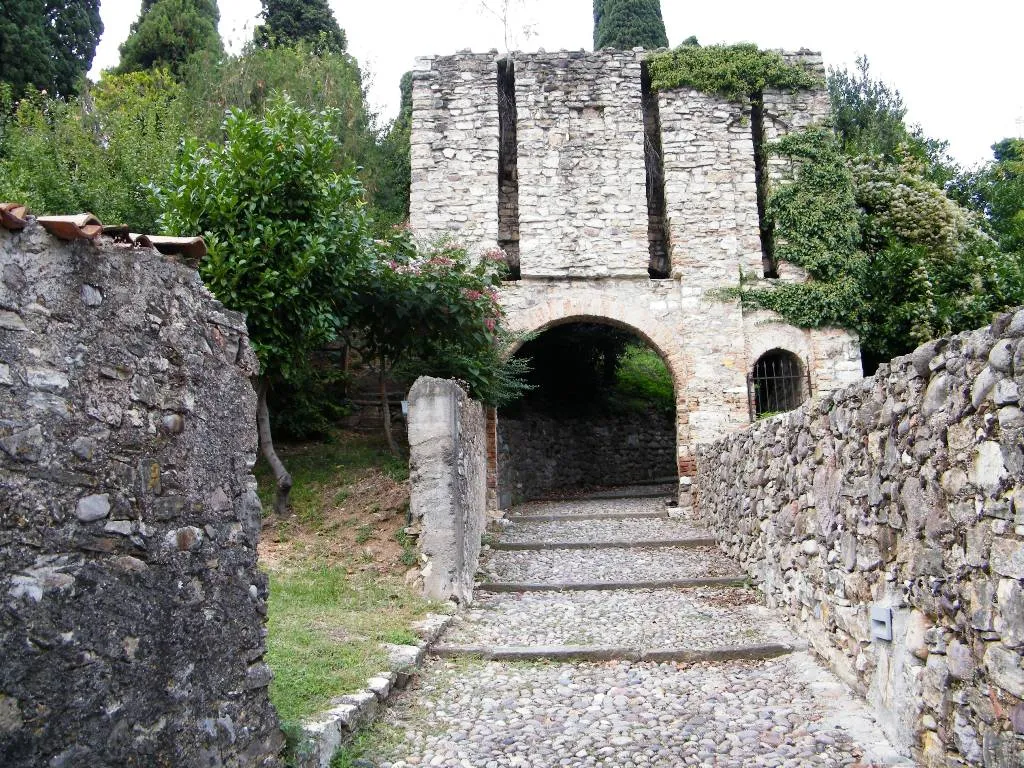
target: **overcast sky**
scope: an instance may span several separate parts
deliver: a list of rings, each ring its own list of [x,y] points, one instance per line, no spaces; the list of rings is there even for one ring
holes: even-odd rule
[[[703,44],[751,41],[762,47],[821,50],[829,66],[852,68],[857,55],[867,55],[874,77],[897,87],[909,108],[908,121],[920,123],[927,135],[950,140],[952,154],[965,165],[991,159],[990,145],[1002,137],[1024,135],[1024,96],[1020,34],[1024,26],[1023,0],[979,0],[954,3],[950,0],[863,0],[841,3],[818,0],[720,0],[715,2],[661,0],[670,43],[676,45],[692,34]],[[589,48],[592,43],[592,0],[507,0],[510,7],[509,43],[506,47],[506,24],[484,8],[485,0],[375,0],[355,2],[331,1],[331,5],[348,38],[350,51],[370,74],[370,103],[387,120],[397,112],[399,78],[420,55],[453,53],[461,49],[548,50]],[[117,64],[119,46],[137,16],[141,0],[101,0],[101,12],[105,28],[92,73]],[[252,35],[260,0],[220,0],[221,33],[229,50],[236,51]],[[499,12],[506,0],[486,0],[486,4]]]

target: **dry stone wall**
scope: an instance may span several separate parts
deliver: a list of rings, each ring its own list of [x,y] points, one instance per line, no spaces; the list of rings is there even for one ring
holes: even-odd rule
[[[151,250],[57,241],[33,223],[18,235],[0,230],[0,663],[0,753],[4,766],[275,766],[282,738],[266,690],[272,674],[263,660],[267,582],[255,565],[261,510],[251,469],[256,456],[255,395],[249,380],[257,368],[242,316],[224,309],[203,287],[196,272]]]
[[[630,485],[653,481],[673,481],[677,475],[675,421],[674,412],[656,410],[622,414],[606,414],[565,418],[528,410],[524,407],[523,412],[514,416],[501,414],[497,425],[499,481],[499,491],[505,506],[541,497],[552,491],[575,487],[611,486]]]
[[[773,605],[784,608],[815,649],[872,703],[891,739],[927,767],[975,765],[1019,768],[1024,751],[1024,424],[1019,393],[1024,384],[1024,310],[998,317],[990,327],[933,342],[880,368],[874,376],[791,413],[766,420],[698,450],[699,517],[716,531],[724,549],[742,563]]]

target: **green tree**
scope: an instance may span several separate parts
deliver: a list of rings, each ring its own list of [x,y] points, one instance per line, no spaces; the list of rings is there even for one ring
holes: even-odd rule
[[[291,46],[301,43],[313,45],[317,51],[331,51],[337,53],[345,51],[347,43],[346,38],[326,0],[261,0],[263,24],[255,29],[255,42],[262,47]]]
[[[143,0],[139,18],[133,24],[129,35],[120,48],[121,59],[117,69],[119,74],[156,68],[167,68],[179,76],[188,61],[196,56],[216,59],[223,55],[223,47],[217,28],[219,13],[215,0]]]
[[[964,175],[953,184],[951,192],[959,201],[984,215],[991,231],[1004,252],[1017,254],[1024,259],[1024,138],[1006,138],[993,145],[994,161]]]
[[[210,250],[199,271],[208,288],[229,308],[246,313],[250,337],[260,362],[257,421],[261,450],[272,469],[277,485],[275,512],[286,512],[292,478],[274,451],[267,402],[268,391],[275,382],[302,374],[308,365],[309,353],[335,338],[346,323],[348,300],[370,249],[362,187],[355,177],[330,170],[337,150],[329,119],[299,107],[284,96],[271,99],[261,117],[235,109],[224,121],[224,144],[189,142],[167,185],[157,193],[164,207],[162,223],[170,234],[202,233]]]
[[[648,49],[668,47],[668,40],[660,6],[660,0],[594,0],[594,49],[598,50],[608,47],[624,50],[639,46]]]
[[[867,155],[879,155],[887,162],[898,164],[908,157],[914,158],[924,164],[926,176],[942,186],[957,175],[958,169],[948,153],[948,142],[925,137],[920,126],[907,127],[905,120],[907,109],[898,90],[871,76],[869,61],[864,55],[856,59],[856,71],[831,69],[826,80],[831,104],[831,120],[843,150],[848,156]]]
[[[898,166],[875,154],[848,158],[842,152],[839,138],[822,126],[784,137],[771,148],[792,161],[796,169],[793,181],[774,186],[766,210],[774,225],[778,256],[807,270],[808,282],[741,289],[741,298],[750,305],[774,310],[789,322],[802,327],[834,325],[850,328],[860,335],[865,371],[870,373],[882,362],[910,351],[929,338],[982,325],[993,312],[1024,301],[1020,261],[1001,253],[972,214],[951,200],[936,183],[926,178],[920,162],[908,157]]]
[[[519,376],[523,369],[522,361],[505,361],[502,346],[501,312],[496,292],[505,270],[504,252],[498,250],[472,262],[463,250],[447,243],[421,252],[403,230],[395,230],[384,243],[379,258],[373,261],[356,295],[353,310],[353,342],[365,358],[377,362],[383,413],[387,413],[386,382],[389,372],[397,368],[410,380],[422,374],[463,380],[471,395],[494,406],[517,396],[524,386]],[[397,455],[398,449],[390,431],[390,419],[384,418],[384,430],[391,451]]]
[[[21,2],[5,2],[0,5],[0,81],[10,84],[15,96],[19,97],[27,90],[45,89],[51,94],[65,96],[76,94],[86,73],[91,65],[103,28],[99,13],[99,0],[25,0]]]
[[[385,224],[394,224],[406,220],[409,214],[411,175],[410,147],[412,112],[412,74],[408,72],[402,76],[400,84],[401,102],[399,114],[384,134],[378,146],[378,159],[375,164],[375,183],[371,192],[371,199],[379,216]]]
[[[316,50],[309,42],[296,45],[264,48],[249,44],[241,56],[227,57],[214,67],[199,59],[194,59],[185,69],[184,81],[198,136],[206,141],[222,139],[222,123],[225,110],[241,109],[258,116],[263,114],[273,92],[285,92],[298,107],[318,112],[324,111],[323,118],[329,122],[335,140],[332,167],[338,171],[351,172],[355,167],[369,194],[373,196],[379,181],[376,171],[377,155],[377,137],[365,102],[362,74],[356,61],[350,54]]]
[[[118,75],[108,73],[98,85],[90,87],[81,97],[65,100],[37,93],[26,96],[3,128],[3,141],[0,147],[0,198],[25,202],[35,213],[58,214],[88,210],[108,223],[122,223],[139,232],[156,232],[159,206],[148,190],[151,184],[161,182],[169,172],[182,140],[190,132],[180,87],[166,70]]]

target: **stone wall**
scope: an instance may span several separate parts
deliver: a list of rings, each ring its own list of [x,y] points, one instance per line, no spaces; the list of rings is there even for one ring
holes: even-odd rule
[[[765,593],[770,604],[784,608],[818,653],[872,703],[891,739],[926,766],[980,765],[1019,768],[1024,750],[1024,420],[1019,392],[1024,383],[1024,312],[1000,316],[991,327],[934,342],[880,367],[876,375],[793,412],[767,420],[698,450],[697,490],[701,520],[716,531],[725,550],[738,559]],[[892,640],[881,639],[890,616]]]
[[[516,56],[515,61],[519,154],[520,265],[523,276],[632,275],[647,279],[649,262],[648,223],[640,58],[636,52],[606,52],[598,57],[588,52],[562,52]]]
[[[676,478],[675,413],[655,410],[635,413],[598,415],[573,418],[557,417],[524,407],[521,413],[514,416],[498,413],[498,440],[499,496],[506,505],[541,497],[552,491],[566,488],[628,485]]]
[[[410,510],[413,526],[420,527],[419,550],[421,555],[424,596],[438,600],[452,599],[465,605],[472,602],[474,581],[485,524],[487,492],[487,461],[484,408],[472,399],[453,381],[421,376],[409,392]]]
[[[256,457],[255,395],[249,380],[257,368],[242,317],[226,310],[204,289],[195,270],[174,263],[153,250],[57,241],[32,222],[21,234],[0,231],[0,635],[0,751],[5,766],[276,766],[281,737],[266,690],[272,674],[263,661],[267,583],[255,564],[261,513],[251,469]]]

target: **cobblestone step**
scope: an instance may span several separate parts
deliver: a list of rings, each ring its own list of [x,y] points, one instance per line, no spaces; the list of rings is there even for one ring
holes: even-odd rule
[[[677,548],[708,547],[713,546],[717,543],[715,539],[710,537],[703,538],[647,540],[571,541],[541,541],[497,542],[489,546],[494,551],[568,550],[623,549],[644,548],[648,549],[661,548]]]
[[[699,765],[733,768],[778,766],[812,768],[861,765],[910,767],[885,740],[865,706],[803,651],[770,660],[680,664],[618,661],[554,664],[432,659],[417,689],[408,693],[388,715],[392,737],[377,743],[367,757],[376,768],[406,768],[429,765],[444,768],[517,766],[523,768],[647,766],[653,768]]]
[[[683,649],[692,651],[767,646],[795,647],[800,645],[797,637],[767,608],[759,603],[759,593],[749,589],[697,587],[690,589],[656,589],[607,591],[535,592],[523,594],[481,594],[473,607],[459,614],[442,637],[443,643],[460,646],[573,647],[630,649],[632,654],[659,649]]]
[[[667,497],[653,498],[585,499],[573,499],[553,501],[533,502],[510,509],[507,518],[512,522],[579,520],[599,520],[633,518],[668,518]]]
[[[745,577],[732,562],[715,547],[694,547],[668,549],[652,548],[569,550],[489,551],[481,563],[482,589],[496,591],[495,585],[522,585],[522,589],[546,588],[556,590],[589,588],[619,588],[661,586],[694,586],[704,583],[715,583],[720,580],[743,583]]]
[[[444,658],[455,658],[464,657],[500,661],[558,661],[562,662],[583,661],[591,662],[614,661],[695,663],[700,662],[769,659],[806,649],[806,643],[799,643],[795,645],[771,644],[714,647],[703,649],[666,647],[649,649],[633,646],[497,646],[438,643],[430,650],[433,655]]]
[[[497,531],[500,546],[493,545],[495,549],[521,544],[539,542],[555,544],[606,542],[630,542],[657,541],[663,543],[673,541],[688,542],[696,540],[705,540],[705,546],[713,546],[716,541],[706,532],[684,520],[674,520],[661,516],[657,518],[636,518],[589,520],[574,518],[565,518],[555,521],[504,521],[504,525]]]

